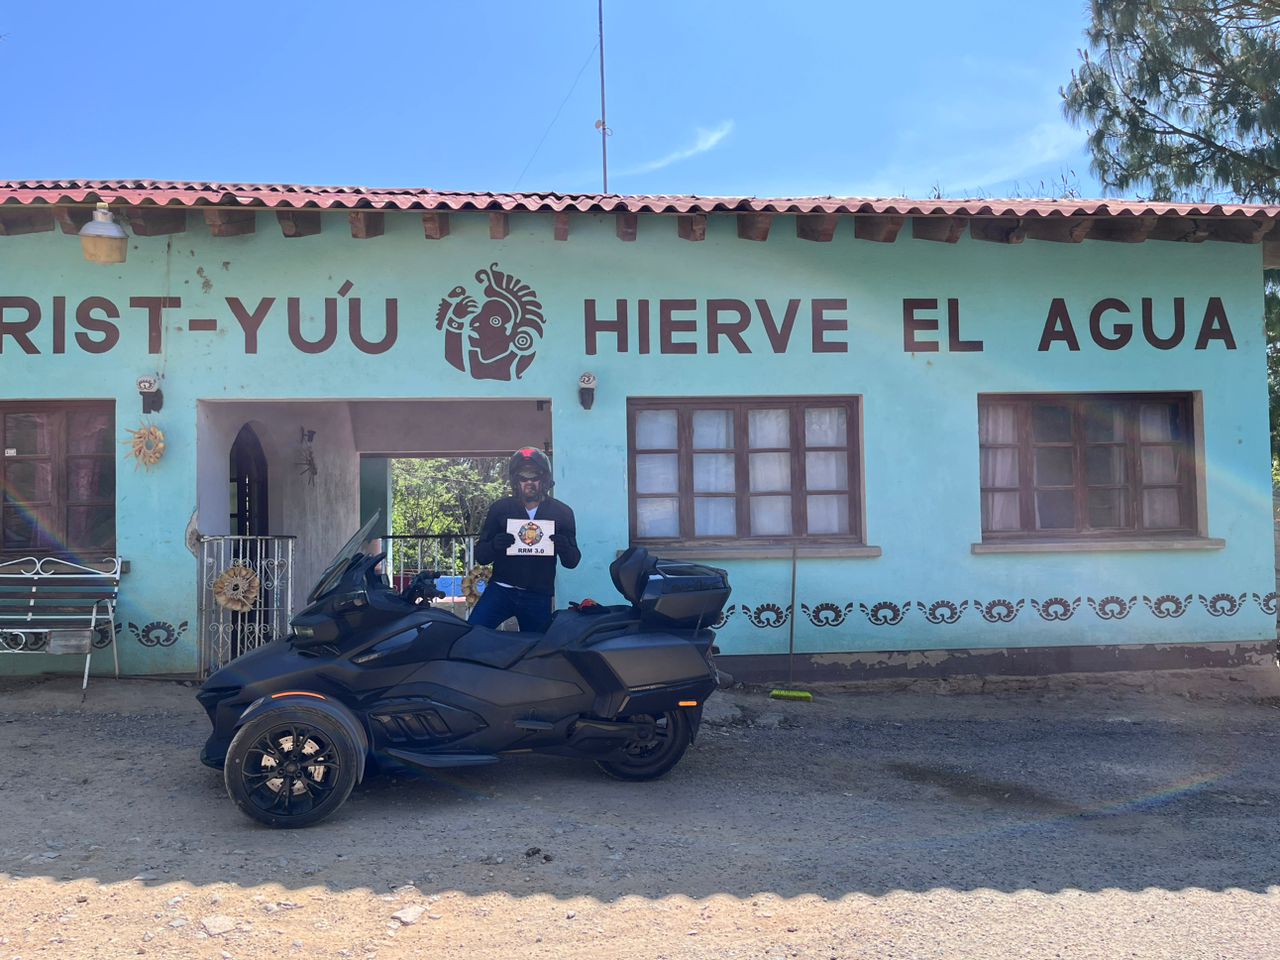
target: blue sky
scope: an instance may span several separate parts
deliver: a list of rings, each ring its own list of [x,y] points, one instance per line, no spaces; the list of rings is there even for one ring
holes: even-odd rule
[[[114,6],[53,0],[0,7],[0,88],[6,92],[0,179],[123,178],[344,184],[491,191],[599,192],[601,188],[596,0],[474,0],[446,3],[223,1],[212,5],[124,1]],[[1058,91],[1077,62],[1087,15],[1085,0],[917,0],[908,4],[795,0],[790,4],[721,0],[604,0],[610,192],[776,196],[828,194],[870,196],[1060,196],[1065,181],[1086,197],[1103,193],[1089,169],[1084,133],[1063,119]]]

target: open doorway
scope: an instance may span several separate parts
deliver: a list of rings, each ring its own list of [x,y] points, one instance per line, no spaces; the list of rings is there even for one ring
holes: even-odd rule
[[[403,589],[421,570],[438,572],[437,588],[446,595],[440,602],[464,617],[483,586],[482,574],[478,582],[474,556],[475,540],[491,504],[509,493],[506,456],[391,458],[390,462],[391,516],[387,541],[389,575],[398,589]]]

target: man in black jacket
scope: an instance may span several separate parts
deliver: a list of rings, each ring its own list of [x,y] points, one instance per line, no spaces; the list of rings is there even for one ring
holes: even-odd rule
[[[501,498],[490,507],[476,543],[475,558],[478,564],[493,564],[492,574],[469,618],[471,623],[494,628],[510,617],[515,616],[521,631],[544,632],[552,615],[557,556],[566,569],[576,568],[582,556],[576,542],[576,526],[572,508],[548,495],[552,482],[550,462],[544,453],[536,448],[526,447],[515,452],[509,461],[508,474],[512,487],[512,496]],[[507,549],[515,543],[515,536],[507,531],[507,521],[511,519],[553,521],[556,529],[550,538],[554,545],[554,556],[507,555]]]

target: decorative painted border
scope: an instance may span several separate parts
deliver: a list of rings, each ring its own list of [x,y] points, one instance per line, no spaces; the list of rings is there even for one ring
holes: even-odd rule
[[[824,601],[813,605],[800,603],[800,614],[817,628],[840,627],[854,610],[859,610],[871,625],[879,627],[902,624],[913,609],[919,611],[928,623],[938,625],[956,625],[967,612],[980,616],[987,623],[1012,623],[1027,605],[1045,622],[1064,622],[1074,617],[1084,602],[1101,621],[1125,620],[1139,605],[1139,596],[1124,597],[1110,593],[1099,598],[1051,596],[1044,599],[1034,598],[978,600],[880,600],[869,603]],[[1229,617],[1241,612],[1250,596],[1264,614],[1274,617],[1280,609],[1280,593],[1273,591],[1263,595],[1256,593],[1229,593],[1182,595],[1168,593],[1141,597],[1142,604],[1158,619],[1181,618],[1192,606],[1196,598],[1212,617]],[[793,613],[791,604],[765,602],[754,606],[745,603],[728,605],[711,627],[721,629],[739,612],[757,629],[776,629],[787,624]]]
[[[184,635],[189,625],[189,621],[183,621],[177,625],[164,621],[153,621],[141,626],[132,622],[123,623],[117,622],[115,626],[115,633],[118,638],[126,626],[135,639],[141,646],[149,648],[174,646]],[[100,648],[108,645],[105,639],[101,644],[95,639],[94,646]]]

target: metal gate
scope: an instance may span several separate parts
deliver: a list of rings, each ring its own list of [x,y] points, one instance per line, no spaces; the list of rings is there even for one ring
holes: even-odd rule
[[[240,655],[286,634],[292,614],[292,579],[295,536],[201,536],[200,543],[198,673],[202,679]]]

